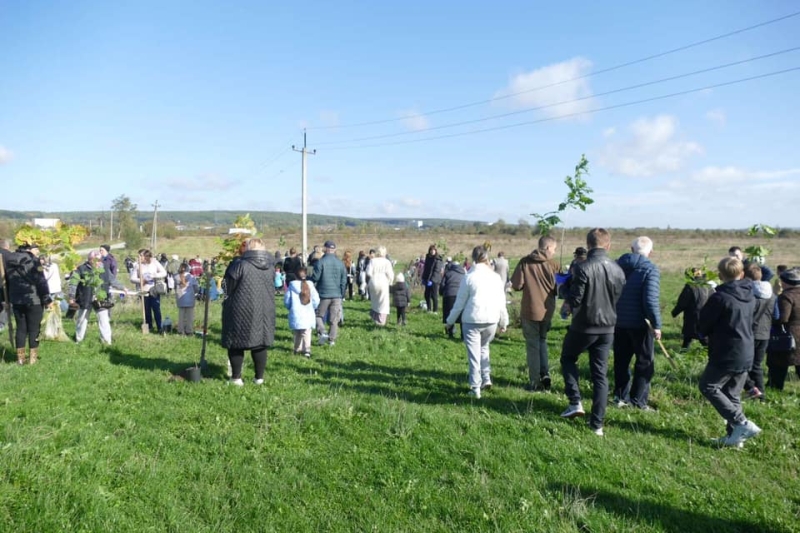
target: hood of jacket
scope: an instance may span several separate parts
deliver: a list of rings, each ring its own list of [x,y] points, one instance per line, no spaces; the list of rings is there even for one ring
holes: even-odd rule
[[[629,274],[638,269],[650,269],[653,265],[647,257],[643,255],[635,253],[626,253],[619,258],[617,262],[624,272],[627,278]]]
[[[448,271],[452,271],[456,273],[465,274],[465,271],[462,265],[454,261],[451,261],[448,265],[446,270]]]
[[[752,302],[755,300],[753,285],[750,279],[742,279],[721,284],[716,288],[716,292],[726,295],[739,301],[745,303]]]
[[[753,287],[754,296],[758,299],[768,299],[772,297],[773,293],[772,285],[766,281],[752,281]]]
[[[524,257],[519,261],[529,263],[542,263],[547,262],[549,259],[540,249],[533,250],[529,255]]]
[[[259,250],[250,250],[245,252],[239,259],[243,261],[246,261],[259,270],[267,270],[272,267],[271,254],[265,251]]]

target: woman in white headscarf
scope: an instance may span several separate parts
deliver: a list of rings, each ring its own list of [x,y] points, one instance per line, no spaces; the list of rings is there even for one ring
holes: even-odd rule
[[[375,324],[384,327],[391,310],[391,305],[390,290],[394,277],[393,267],[391,263],[386,257],[386,247],[380,246],[376,251],[375,257],[370,261],[366,271],[368,282],[371,307],[370,315]]]

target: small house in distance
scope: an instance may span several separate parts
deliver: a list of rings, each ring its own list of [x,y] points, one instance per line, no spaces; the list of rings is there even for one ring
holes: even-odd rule
[[[33,221],[34,226],[39,228],[46,229],[52,229],[57,227],[61,219],[55,218],[34,218]]]
[[[228,233],[229,235],[236,234],[241,234],[252,235],[255,231],[250,229],[244,228],[229,228]]]

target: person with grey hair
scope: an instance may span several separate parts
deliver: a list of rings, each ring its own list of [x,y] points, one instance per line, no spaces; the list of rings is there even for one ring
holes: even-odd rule
[[[501,332],[505,331],[509,319],[507,310],[504,285],[489,263],[488,251],[482,246],[476,246],[471,253],[474,266],[466,276],[460,286],[454,305],[447,318],[446,326],[452,328],[461,315],[463,336],[468,358],[470,395],[477,399],[481,398],[481,390],[492,388],[490,361],[490,344],[499,328]]]
[[[109,292],[112,286],[117,289],[124,290],[123,286],[118,282],[110,270],[106,270],[102,255],[99,251],[93,250],[88,255],[86,261],[78,267],[70,278],[69,297],[70,304],[78,304],[78,310],[76,317],[76,332],[75,339],[79,344],[85,337],[90,313],[94,308],[97,319],[101,342],[109,346],[112,342],[112,332],[109,311],[112,305]]]
[[[648,259],[653,249],[653,241],[644,235],[635,239],[631,245],[631,252],[623,255],[616,261],[625,274],[626,282],[616,306],[617,320],[614,332],[614,374],[615,378],[614,399],[616,407],[625,407],[629,404],[643,410],[652,410],[648,403],[651,380],[654,374],[655,358],[654,341],[661,339],[660,288],[660,270]],[[631,361],[635,357],[632,380],[629,369]]]

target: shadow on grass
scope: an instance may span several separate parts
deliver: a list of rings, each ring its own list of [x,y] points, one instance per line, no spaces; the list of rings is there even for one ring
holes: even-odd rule
[[[187,361],[183,363],[159,357],[143,357],[137,354],[123,352],[118,348],[113,346],[106,348],[110,364],[126,366],[139,370],[146,370],[150,371],[155,370],[166,371],[174,375],[180,375],[188,368],[195,365],[199,359],[191,360],[187,357]],[[207,379],[221,379],[226,378],[227,368],[220,365],[209,363],[206,369],[203,373],[203,377]]]
[[[335,361],[321,360],[324,366],[312,377],[306,377],[306,383],[390,398],[395,398],[419,404],[438,405],[475,405],[504,414],[519,415],[532,411],[550,412],[557,414],[563,406],[563,400],[556,395],[546,394],[529,395],[524,400],[514,400],[497,395],[495,391],[485,391],[480,401],[468,397],[464,374],[432,370],[413,370],[405,368],[374,364],[362,361],[345,363]]]
[[[570,483],[549,483],[548,490],[552,493],[560,496],[564,501],[567,510],[582,529],[590,530],[590,516],[585,509],[600,509],[631,522],[637,522],[651,526],[655,526],[668,533],[707,532],[765,532],[777,533],[790,530],[786,529],[777,529],[774,523],[770,524],[733,517],[723,517],[711,516],[688,509],[676,507],[643,497],[636,498],[609,491],[577,486]]]

